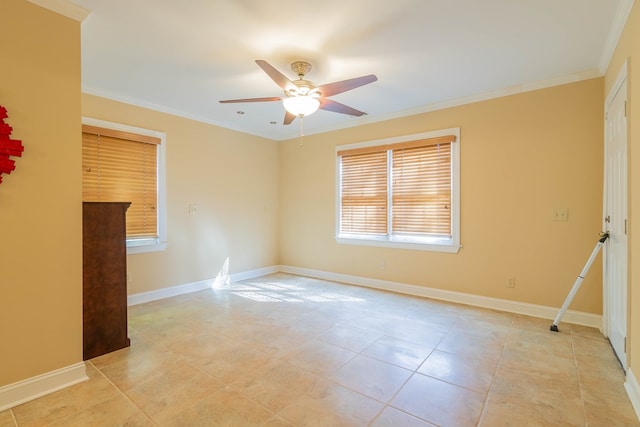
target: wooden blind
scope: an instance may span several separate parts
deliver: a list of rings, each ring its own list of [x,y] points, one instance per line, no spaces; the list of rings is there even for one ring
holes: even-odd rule
[[[385,150],[377,152],[342,156],[341,161],[341,232],[362,234],[387,235],[387,154]]]
[[[375,146],[349,149],[338,151],[341,161],[341,233],[384,235],[391,233],[442,236],[450,237],[452,233],[451,226],[451,149],[455,139],[454,134],[439,137]]]
[[[126,214],[127,228],[127,238],[157,238],[157,146],[160,142],[159,138],[133,134],[90,126],[83,126],[82,151],[83,201],[105,201],[132,202]]]
[[[416,233],[451,237],[451,143],[446,143],[413,148],[402,148],[393,150],[392,171],[392,226],[395,233]]]

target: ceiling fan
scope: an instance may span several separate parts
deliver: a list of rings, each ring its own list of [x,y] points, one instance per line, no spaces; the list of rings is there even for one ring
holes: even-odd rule
[[[366,113],[327,98],[376,81],[377,77],[373,74],[317,86],[303,77],[311,70],[311,65],[304,61],[296,61],[291,64],[291,70],[298,76],[297,80],[292,81],[264,60],[256,60],[257,65],[284,91],[284,97],[270,97],[224,100],[218,102],[223,103],[266,102],[282,101],[285,109],[284,125],[288,125],[297,117],[303,118],[320,109],[355,116],[362,116]]]

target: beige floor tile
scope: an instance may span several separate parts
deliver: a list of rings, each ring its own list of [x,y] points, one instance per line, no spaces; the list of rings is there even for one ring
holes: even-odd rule
[[[0,414],[0,427],[16,427],[16,425],[12,414],[10,410],[5,410],[7,411],[1,411]]]
[[[598,384],[605,380],[614,386],[619,386],[625,382],[625,374],[617,360],[615,361],[606,362],[601,359],[595,358],[582,358],[576,361],[578,373],[578,376],[583,386],[587,386],[591,383]]]
[[[611,383],[603,382],[600,388],[592,389],[583,389],[582,394],[587,422],[591,425],[626,426],[640,426],[640,422],[635,412],[624,391],[617,387],[612,387]]]
[[[330,329],[340,324],[336,319],[330,317],[322,314],[311,308],[310,310],[306,310],[297,316],[284,320],[277,320],[278,324],[285,326],[292,332],[295,332],[305,334],[310,339],[315,338]]]
[[[385,403],[389,401],[408,379],[411,375],[412,371],[402,368],[361,355],[358,355],[345,364],[332,375],[331,379],[351,389]]]
[[[255,339],[259,339],[266,334],[271,335],[276,327],[267,324],[255,322],[243,322],[232,327],[221,330],[221,333],[237,340],[247,343],[252,343]]]
[[[407,315],[408,320],[413,321],[426,327],[432,327],[444,330],[450,330],[456,327],[456,326],[462,319],[459,312],[448,309],[446,310],[417,310]]]
[[[574,381],[577,377],[577,371],[576,362],[574,358],[542,351],[524,351],[519,347],[514,346],[505,348],[500,364],[501,368],[519,370],[547,378],[560,380],[564,378],[568,381]]]
[[[187,304],[180,304],[180,297],[175,297],[175,299],[161,300],[141,305],[135,306],[129,308],[129,323],[132,327],[142,331],[148,329],[161,330],[176,327],[184,327],[188,326],[184,320],[189,318],[192,314],[192,308]]]
[[[314,312],[323,317],[333,319],[338,325],[346,322],[355,321],[371,316],[371,314],[363,305],[356,303],[352,304],[319,304]],[[364,325],[357,325],[359,326],[364,328]]]
[[[143,329],[137,329],[142,333],[155,345],[161,347],[169,347],[184,336],[190,334],[194,331],[195,327],[191,322],[176,320],[175,319],[168,322],[163,322],[156,325],[148,326]]]
[[[417,344],[391,337],[385,336],[372,344],[363,351],[362,354],[400,367],[414,371],[419,367],[433,350],[433,348]]]
[[[303,333],[292,331],[287,328],[279,327],[270,327],[260,335],[255,336],[247,343],[257,350],[275,357],[280,357],[294,349],[301,346],[311,339],[308,335]]]
[[[490,329],[503,328],[510,328],[513,321],[514,314],[495,310],[478,307],[464,306],[460,306],[462,311],[460,315],[462,322],[455,326],[458,328],[466,328],[470,321],[474,323],[479,322],[483,325],[491,325]]]
[[[272,359],[260,369],[258,375],[241,378],[232,384],[228,389],[236,391],[276,413],[288,406],[291,401],[306,393],[318,384],[320,377],[305,369],[288,362],[276,359]]]
[[[480,393],[420,374],[415,373],[409,380],[390,403],[391,406],[440,426],[450,426],[461,427],[477,425],[482,411],[485,394]]]
[[[133,357],[138,353],[145,352],[149,353],[148,349],[149,347],[146,342],[143,345],[142,341],[138,341],[134,345],[93,358],[90,362],[98,369],[100,369],[111,364],[125,361]]]
[[[222,350],[234,346],[238,341],[216,333],[207,333],[195,330],[175,337],[168,343],[164,345],[164,349],[175,354],[180,355],[189,356],[197,358],[209,357],[217,354]]]
[[[228,349],[213,356],[193,360],[192,364],[225,384],[231,384],[241,378],[251,378],[259,375],[263,371],[263,367],[271,360],[271,356],[251,348],[247,345],[243,344],[239,344],[233,349]]]
[[[487,403],[479,425],[481,427],[574,427],[584,424],[576,424],[568,423],[562,420],[539,418],[540,414],[535,410],[530,408],[517,406],[511,403],[490,398]]]
[[[313,339],[302,346],[283,356],[283,359],[317,374],[326,376],[330,375],[351,359],[358,353],[328,343]]]
[[[43,426],[60,419],[78,414],[89,408],[119,395],[119,391],[96,370],[91,365],[87,365],[87,373],[89,380],[72,386],[18,406],[12,409],[19,426]]]
[[[381,332],[376,332],[345,324],[333,327],[318,337],[316,338],[320,341],[335,345],[355,352],[360,352],[384,336]]]
[[[83,427],[87,426],[96,427],[109,427],[116,426],[139,427],[151,427],[155,424],[136,407],[122,395],[118,395],[108,400],[91,407],[83,411],[73,415],[59,419],[47,425],[47,427]]]
[[[570,334],[560,334],[549,331],[536,331],[524,329],[512,328],[507,339],[505,350],[514,350],[529,353],[545,353],[570,358],[574,358],[573,343],[572,338]]]
[[[155,422],[162,423],[203,397],[222,388],[222,384],[211,376],[193,367],[186,365],[181,365],[172,370],[165,371],[163,376],[150,379],[126,391],[127,397]]]
[[[272,355],[275,357],[282,357],[286,354],[297,348],[300,348],[316,336],[317,336],[316,332],[305,333],[294,331],[289,331],[287,334],[277,337],[270,341],[258,346],[260,350]]]
[[[447,334],[448,330],[438,328],[414,322],[409,322],[401,328],[397,328],[393,331],[388,331],[385,335],[410,342],[419,345],[436,348]]]
[[[524,329],[539,332],[546,332],[550,331],[550,327],[553,322],[552,320],[522,315],[518,314],[514,314],[512,320],[511,328]],[[570,329],[565,329],[563,324],[563,333],[569,333]]]
[[[493,358],[482,359],[481,354],[476,358],[472,358],[445,352],[436,349],[425,361],[418,370],[419,373],[435,378],[482,393],[486,394],[490,388],[498,364],[498,360]]]
[[[486,330],[481,333],[479,333],[472,328],[467,328],[464,330],[457,329],[449,332],[439,344],[436,349],[451,353],[472,358],[495,359],[496,361],[500,359],[508,336],[508,332],[500,330]]]
[[[294,425],[288,422],[282,418],[278,416],[274,416],[274,417],[270,419],[265,423],[262,425],[265,427],[294,427]]]
[[[200,399],[193,402],[181,411],[177,411],[170,417],[158,422],[159,426],[177,427],[212,426],[259,426],[268,422],[274,418],[275,414],[245,397],[237,392],[222,388],[208,393]]]
[[[596,328],[578,325],[569,324],[569,329],[573,337],[577,337],[594,339],[599,340],[605,340],[605,339],[601,331]]]
[[[357,318],[348,320],[347,323],[355,325],[360,328],[393,337],[399,332],[406,328],[414,325],[415,321],[403,315],[405,312],[391,311],[393,312],[382,313],[374,316],[369,313],[368,312]]]
[[[625,382],[625,375],[617,360],[606,360],[598,357],[586,356],[576,358],[578,376],[582,388],[589,390],[596,391],[604,387],[620,389],[619,385]]]
[[[526,408],[532,413],[535,419],[542,419],[554,423],[564,423],[572,425],[584,425],[585,421],[584,414],[584,407],[581,397],[581,391],[577,377],[573,379],[567,377],[555,378],[544,377],[520,370],[504,368],[500,366],[497,372],[489,394],[489,400],[497,405],[509,404]]]
[[[287,421],[298,426],[364,426],[369,424],[383,408],[384,404],[339,385],[326,381],[322,381],[308,393],[294,400],[282,411],[278,415]]]
[[[605,338],[597,339],[590,339],[577,336],[573,336],[572,340],[576,359],[579,362],[587,360],[599,359],[605,366],[614,366],[621,367],[610,344]]]
[[[139,344],[130,349],[124,349],[117,352],[106,355],[111,356],[116,353],[121,353],[119,357],[109,357],[109,363],[105,363],[97,358],[90,361],[95,366],[116,386],[121,390],[125,391],[137,386],[140,382],[162,377],[166,371],[174,368],[186,360],[183,356],[177,355],[172,352],[163,350],[159,348],[147,347],[143,344]]]
[[[386,407],[378,417],[371,423],[371,427],[400,427],[398,426],[407,427],[433,427],[435,425],[406,413],[392,407]]]

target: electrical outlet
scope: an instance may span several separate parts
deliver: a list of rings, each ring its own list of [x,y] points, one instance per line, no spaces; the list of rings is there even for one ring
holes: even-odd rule
[[[510,288],[515,288],[516,281],[515,277],[509,277],[507,287]]]
[[[188,213],[192,215],[197,213],[198,209],[198,205],[196,204],[189,204],[188,207]]]
[[[385,268],[385,262],[383,261],[379,263],[379,269],[384,270]]]
[[[553,221],[568,221],[568,209],[566,208],[554,208],[553,210],[552,217]]]

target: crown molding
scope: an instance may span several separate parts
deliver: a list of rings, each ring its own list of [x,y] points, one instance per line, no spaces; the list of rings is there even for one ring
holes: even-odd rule
[[[599,69],[602,74],[604,74],[608,68],[610,62],[626,24],[628,18],[634,4],[634,0],[622,0],[618,5],[611,28],[606,41],[599,64]]]
[[[91,12],[91,11],[75,4],[67,0],[26,0],[32,3],[57,13],[77,21],[80,22],[84,21]]]
[[[393,113],[361,117],[356,121],[322,129],[321,130],[306,125],[305,134],[310,135],[318,134],[380,122],[414,116],[435,111],[467,105],[499,98],[578,82],[604,76],[599,70],[594,68],[580,72],[533,82],[514,85],[491,91],[445,101],[433,103],[422,106]],[[294,138],[285,138],[281,140],[296,139]]]

